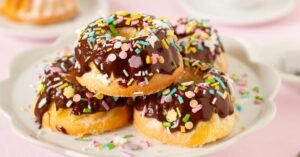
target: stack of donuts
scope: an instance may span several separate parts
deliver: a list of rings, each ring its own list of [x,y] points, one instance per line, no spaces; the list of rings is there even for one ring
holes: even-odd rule
[[[125,11],[118,11],[105,18],[100,18],[92,22],[82,29],[75,45],[73,55],[65,55],[47,66],[40,77],[40,87],[37,98],[33,101],[34,114],[40,126],[49,128],[53,131],[58,131],[66,134],[79,136],[100,134],[129,125],[132,121],[136,129],[142,134],[150,138],[155,139],[163,143],[191,147],[198,147],[226,136],[232,131],[235,122],[234,111],[231,95],[230,78],[226,75],[227,65],[223,47],[216,30],[211,27],[207,20],[201,20],[182,18],[173,25],[166,19],[140,13],[129,13]]]

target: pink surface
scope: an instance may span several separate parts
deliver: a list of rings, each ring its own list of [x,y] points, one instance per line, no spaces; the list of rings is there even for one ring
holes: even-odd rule
[[[268,156],[277,157],[288,156],[292,157],[297,155],[300,151],[300,103],[300,85],[292,87],[286,83],[284,83],[275,99],[278,109],[277,114],[273,122],[263,129],[244,138],[225,150],[210,155],[211,157],[224,156],[238,157],[243,156],[249,157],[256,156]],[[300,3],[298,2],[294,11],[285,18],[278,21],[263,25],[247,27],[235,27],[215,25],[223,35],[244,38],[253,41],[267,43],[276,40],[295,38],[300,36]],[[31,144],[23,140],[11,132],[9,121],[0,114],[0,144],[1,156],[5,157],[8,156],[12,157],[23,156],[38,157],[42,156],[47,157],[59,157],[60,155],[53,152]],[[177,2],[173,0],[145,0],[141,1],[117,0],[110,0],[112,11],[122,9],[133,11],[141,11],[160,16],[170,17],[174,19],[188,14],[181,8]],[[26,49],[34,46],[50,44],[53,41],[28,41],[25,39],[19,39],[1,34],[0,43],[0,79],[7,77],[9,63],[12,58]]]

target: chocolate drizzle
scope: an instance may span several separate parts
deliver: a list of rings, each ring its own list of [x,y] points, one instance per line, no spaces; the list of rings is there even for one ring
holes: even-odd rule
[[[130,86],[131,80],[138,81],[136,83],[147,84],[155,73],[159,73],[171,75],[178,67],[181,61],[179,57],[178,44],[177,46],[174,40],[174,32],[168,22],[169,21],[155,19],[152,16],[141,14],[116,13],[105,19],[98,19],[87,26],[82,33],[75,51],[76,64],[75,68],[78,76],[82,76],[85,72],[90,71],[89,63],[94,63],[99,71],[108,79],[113,75],[115,79],[119,79],[119,84],[125,87]],[[124,29],[130,29],[134,28],[136,35],[128,39],[118,33],[118,30],[126,28]]]
[[[38,98],[35,106],[34,113],[36,117],[37,121],[42,128],[42,122],[43,116],[49,109],[52,102],[56,105],[56,110],[63,109],[71,109],[70,114],[78,115],[85,114],[89,114],[99,112],[104,112],[108,111],[113,108],[131,104],[132,99],[114,97],[104,96],[99,93],[93,93],[89,91],[84,87],[79,84],[76,80],[75,76],[74,63],[74,57],[65,57],[67,58],[60,59],[55,62],[45,70],[42,76],[41,81],[42,81],[41,85],[42,87],[38,95]],[[70,95],[69,99],[65,96]],[[69,88],[69,94],[66,88]]]
[[[175,33],[178,37],[179,38],[178,43],[180,45],[181,49],[181,53],[184,58],[184,61],[188,61],[193,62],[198,60],[199,61],[203,63],[206,63],[213,64],[217,57],[220,53],[224,52],[224,49],[219,37],[218,34],[217,30],[213,29],[209,24],[207,20],[202,19],[202,20],[191,19],[185,18],[180,18],[174,26]]]
[[[223,73],[219,72],[215,69],[208,72],[204,77],[204,82],[197,84],[192,84],[184,86],[185,83],[182,84],[178,83],[174,83],[168,88],[169,92],[162,91],[156,94],[153,94],[149,96],[137,97],[135,107],[137,110],[142,111],[142,116],[151,118],[155,118],[163,124],[167,128],[172,132],[179,131],[184,132],[188,132],[192,130],[200,121],[207,121],[211,119],[213,113],[217,113],[222,119],[229,115],[233,114],[234,110],[233,106],[231,101],[230,90],[227,86],[227,80],[223,77]]]

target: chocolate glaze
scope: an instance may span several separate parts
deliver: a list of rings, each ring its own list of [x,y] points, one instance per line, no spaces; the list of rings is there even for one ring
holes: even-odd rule
[[[147,96],[137,97],[135,101],[136,102],[135,107],[138,111],[142,111],[142,116],[151,118],[155,118],[161,122],[168,122],[167,117],[169,111],[174,109],[177,113],[177,119],[171,122],[171,126],[167,128],[172,132],[178,131],[182,130],[180,126],[185,126],[186,122],[184,122],[183,118],[186,114],[190,114],[190,117],[188,121],[192,122],[193,128],[185,129],[185,133],[190,131],[201,121],[207,121],[211,119],[213,113],[217,113],[222,119],[229,115],[233,114],[234,110],[231,100],[230,94],[230,90],[227,86],[227,80],[223,77],[223,73],[219,72],[214,69],[209,71],[208,75],[204,76],[204,82],[199,84],[195,84],[188,86],[187,85],[185,90],[179,90],[178,86],[182,86],[178,83],[174,83],[168,88],[172,91],[173,88],[178,90],[171,96],[172,100],[167,102],[165,97],[169,94],[162,94],[161,92]],[[220,78],[225,86],[224,90],[221,86],[218,91],[222,93],[227,92],[228,96],[224,99],[221,95],[217,94],[217,91],[212,84],[216,83],[214,82],[209,85],[204,86],[205,82],[209,82],[211,76]],[[190,101],[193,99],[197,100],[198,104],[202,104],[202,108],[197,112],[193,113],[193,107],[190,106]],[[190,98],[184,94],[188,91],[193,91],[196,95],[192,98]],[[181,97],[183,100],[180,105],[179,97]],[[181,115],[180,119],[178,114],[177,107]],[[213,94],[209,93],[209,90],[214,90]],[[212,102],[216,98],[215,104]]]
[[[132,79],[138,83],[143,82],[148,82],[155,73],[159,73],[171,75],[177,68],[181,61],[179,57],[178,44],[177,46],[174,40],[174,32],[171,26],[168,26],[166,21],[160,20],[159,22],[155,22],[154,17],[148,15],[122,14],[114,14],[105,20],[101,18],[88,25],[82,32],[76,48],[75,49],[76,67],[77,75],[80,76],[90,70],[89,63],[94,63],[101,74],[107,74],[109,79],[113,75],[115,79],[120,79],[119,84],[125,87],[129,86],[128,82]],[[135,28],[139,34],[129,39],[125,39],[119,36],[113,38],[107,37],[112,35],[109,26],[113,26],[115,29],[126,28]],[[130,65],[129,60],[133,58],[137,57],[141,60],[142,64],[137,67]],[[122,50],[122,47],[116,46],[118,44],[128,44],[133,48],[126,51]],[[127,54],[126,59],[119,57],[121,52]],[[115,60],[110,62],[109,55],[111,55],[114,54]],[[150,64],[146,62],[147,56],[151,57],[151,63]],[[110,24],[111,19],[120,22]],[[160,56],[164,61],[160,62],[156,56]],[[167,43],[167,47],[164,46],[162,39]],[[149,32],[142,34],[147,29],[151,31]],[[128,19],[132,19],[130,23],[128,23]],[[156,62],[152,60],[152,58],[156,58]]]
[[[185,60],[196,59],[194,60],[199,60],[201,62],[213,64],[217,57],[220,53],[224,52],[224,49],[219,37],[218,34],[217,30],[213,29],[209,24],[207,20],[202,19],[202,20],[191,19],[187,18],[180,18],[177,22],[173,27],[175,31],[175,33],[178,37],[179,41],[178,42],[181,48],[181,53]],[[193,53],[192,49],[194,49]]]
[[[108,96],[103,96],[103,99],[99,100],[98,98],[94,97],[95,93],[89,92],[86,88],[82,86],[77,82],[75,77],[74,62],[74,57],[65,57],[67,58],[60,59],[55,62],[45,70],[43,74],[41,80],[43,86],[44,84],[44,89],[40,91],[35,107],[34,111],[37,121],[42,128],[42,121],[44,113],[48,111],[52,102],[56,105],[56,110],[63,109],[71,109],[70,114],[78,115],[85,114],[89,114],[99,112],[104,112],[108,111],[113,108],[131,104],[132,99],[112,97]],[[66,83],[68,87],[71,86],[74,90],[74,95],[78,94],[81,98],[80,101],[76,102],[72,100],[74,98],[68,98],[63,94],[66,87],[62,88],[62,85]]]

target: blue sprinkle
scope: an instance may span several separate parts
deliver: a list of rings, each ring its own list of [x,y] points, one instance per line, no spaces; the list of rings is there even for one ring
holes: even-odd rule
[[[118,101],[119,97],[113,97],[113,99],[115,102]]]
[[[236,105],[236,109],[240,112],[242,112],[243,108],[241,105]]]
[[[217,90],[217,94],[222,97],[224,97],[224,94],[222,92],[218,91]]]
[[[212,89],[210,89],[209,92],[210,94],[214,94],[214,90]]]
[[[249,99],[250,97],[249,93],[244,93],[242,96],[243,99]]]
[[[109,24],[110,24],[114,21],[116,20],[112,17],[109,18],[105,21]]]
[[[178,100],[180,104],[183,104],[184,102],[183,98],[180,96],[178,96]]]
[[[174,40],[172,40],[170,44],[172,46],[176,45],[175,44]]]
[[[227,89],[226,88],[223,82],[219,77],[215,77],[215,80],[217,80],[223,89]]]
[[[187,44],[186,40],[185,42],[184,40],[181,44],[183,47]]]
[[[149,43],[145,41],[139,41],[139,45],[140,44],[144,46],[150,45],[149,44]]]
[[[106,40],[111,39],[111,35],[107,33],[106,35],[105,33],[105,36]]]
[[[164,91],[159,91],[158,93],[157,91],[157,96],[161,96],[163,92]]]
[[[202,45],[198,45],[197,48],[199,51],[204,51],[204,49]]]
[[[138,48],[136,48],[135,51],[136,54],[138,54],[142,51]]]
[[[172,96],[177,90],[177,88],[173,88],[172,90],[168,95],[168,96]]]

